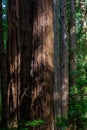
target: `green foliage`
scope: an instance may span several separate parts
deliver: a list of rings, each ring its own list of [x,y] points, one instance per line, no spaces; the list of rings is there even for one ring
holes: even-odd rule
[[[61,130],[66,130],[68,125],[68,119],[67,118],[63,116],[58,116],[60,117],[56,117],[56,127],[63,129]]]
[[[26,128],[26,129],[30,127],[35,127],[40,126],[45,124],[44,120],[38,119],[36,119],[32,121],[20,121],[19,124],[19,128]]]
[[[61,129],[66,130],[66,128],[70,126],[71,127],[70,130],[74,130],[75,128],[75,127],[79,130],[86,130],[87,128],[87,80],[86,73],[82,73],[82,71],[80,76],[78,76],[77,80],[77,84],[76,86],[72,86],[69,91],[69,97],[70,95],[69,102],[68,117],[69,118],[61,117],[57,117],[56,122],[56,126],[59,128],[63,128]],[[86,63],[84,66],[84,67],[83,71],[86,67],[85,68]]]
[[[29,127],[35,127],[35,128],[39,126],[41,126],[45,124],[44,120],[38,119],[36,119],[32,121],[19,121],[18,125],[19,123],[19,127],[17,128],[10,128],[12,129],[8,128],[0,128],[0,130],[12,130],[10,129],[15,130],[29,130]]]
[[[80,1],[78,1],[76,0],[76,53],[77,67],[77,71],[75,72],[76,74],[76,86],[71,86],[69,92],[69,102],[68,119],[68,125],[72,127],[71,128],[70,130],[74,130],[75,126],[77,128],[75,129],[82,130],[86,130],[87,128],[87,43],[86,45],[87,41],[87,30],[83,29],[83,12],[80,5],[81,4]],[[84,3],[85,7],[86,10],[87,8],[87,4]],[[70,74],[75,74],[72,72],[70,72]],[[86,20],[85,18],[84,21]],[[83,2],[85,2],[84,0]]]
[[[57,117],[56,124],[56,125],[59,129],[60,127],[64,130],[65,130],[67,126],[69,127],[70,125],[71,129],[69,130],[74,130],[75,126],[78,130],[86,130],[87,128],[87,63],[83,60],[85,62],[81,62],[81,61],[77,63],[77,82],[76,86],[71,86],[69,92],[69,97],[70,95],[69,102],[68,117],[68,119],[65,118],[64,120],[64,117]]]
[[[72,126],[72,130],[76,127],[75,126],[80,130],[85,130],[87,127],[87,80],[85,74],[84,76],[84,72],[83,75],[79,76],[81,77],[78,76],[77,81],[77,86],[72,86],[70,89],[70,91],[69,96],[70,94],[69,103],[69,108],[68,112],[69,118],[68,116],[69,124],[70,125]]]
[[[25,126],[31,126],[36,127],[37,126],[44,125],[45,122],[43,120],[39,119],[38,120],[28,121],[25,123]]]

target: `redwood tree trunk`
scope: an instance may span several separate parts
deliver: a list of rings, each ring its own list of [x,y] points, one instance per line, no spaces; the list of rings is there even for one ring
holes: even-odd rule
[[[53,77],[54,65],[54,48],[53,23],[53,5],[52,0],[37,0],[39,1],[33,0],[32,4],[33,20],[33,24],[32,43],[32,56],[31,69],[32,83],[32,87],[31,99],[32,97],[31,104],[31,118],[34,119],[40,118],[45,120],[46,121],[46,125],[39,129],[46,130],[54,130],[54,126],[53,121],[54,121],[53,116],[53,88],[54,82],[53,84],[54,75]],[[36,130],[36,128],[34,129]]]
[[[20,106],[20,100],[19,102],[20,94],[20,41],[19,37],[20,39],[19,24],[19,5],[18,0],[8,0],[8,17],[9,33],[8,31],[9,35],[9,36],[7,48],[7,57],[8,71],[7,76],[8,80],[7,78],[8,84],[7,82],[8,88],[8,97],[9,113],[9,123],[10,127],[17,127],[17,122],[20,116],[19,110]]]
[[[30,111],[31,87],[30,66],[31,68],[31,50],[32,52],[31,45],[31,38],[32,20],[32,16],[31,7],[30,5],[31,1],[27,1],[23,0],[15,1],[9,0],[8,3],[8,12],[9,30],[9,37],[8,46],[7,50],[8,50],[7,56],[8,66],[8,92],[9,100],[9,121],[11,122],[10,125],[15,126],[17,126],[17,123],[19,119],[24,120],[29,120],[30,116]],[[13,125],[12,123],[13,121]]]
[[[31,37],[32,25],[32,18],[31,5],[31,1],[29,0],[21,0],[19,1],[20,9],[20,34],[21,50],[21,76],[20,74],[21,78],[21,99],[20,103],[21,107],[21,119],[24,120],[29,120],[30,116],[30,108],[31,96],[30,98],[31,94],[31,79],[30,75],[31,59],[31,50],[32,52],[31,43],[32,45],[31,41]]]
[[[60,81],[61,95],[60,93],[61,99],[61,114],[62,116],[66,116],[67,115],[68,105],[68,48],[67,35],[66,20],[66,0],[60,0]]]

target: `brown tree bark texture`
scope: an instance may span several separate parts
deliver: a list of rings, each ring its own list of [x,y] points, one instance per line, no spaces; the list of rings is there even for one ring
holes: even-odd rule
[[[8,19],[9,31],[8,29],[9,36],[7,48],[7,57],[8,71],[7,75],[8,79],[8,97],[9,113],[9,124],[10,128],[11,126],[13,127],[17,127],[18,123],[17,125],[17,120],[19,119],[20,115],[19,111],[20,105],[19,97],[20,95],[20,41],[19,37],[20,39],[19,24],[19,4],[17,0],[9,0],[8,3]]]
[[[32,14],[31,7],[32,9],[31,1],[29,0],[20,0],[19,3],[20,7],[19,11],[20,17],[20,37],[21,49],[20,54],[21,52],[21,73],[20,71],[21,75],[20,74],[21,78],[21,89],[20,87],[21,91],[20,103],[21,107],[20,105],[21,119],[24,120],[29,120],[30,118],[30,109],[31,93],[31,79],[30,74],[31,60],[32,46],[31,37],[32,39],[31,33],[32,35]]]
[[[45,126],[40,128],[40,130],[54,130],[53,120],[54,122],[53,115],[53,83],[54,75],[53,77],[54,63],[54,45],[53,26],[53,9],[52,0],[37,0],[39,1],[33,0],[32,4],[33,20],[33,25],[32,44],[32,56],[31,69],[32,83],[32,87],[31,99],[32,97],[31,104],[31,118],[34,119],[40,118],[45,120],[46,121],[46,125]],[[36,128],[34,129],[36,130]]]

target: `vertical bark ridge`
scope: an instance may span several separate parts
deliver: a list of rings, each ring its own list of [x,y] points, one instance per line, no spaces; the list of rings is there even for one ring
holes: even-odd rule
[[[20,77],[20,71],[18,66],[20,66],[20,54],[19,47],[20,49],[19,43],[20,45],[19,40],[19,15],[18,17],[19,13],[19,9],[18,11],[19,6],[17,1],[13,1],[9,0],[8,5],[8,19],[9,29],[9,33],[8,48],[7,47],[8,51],[7,58],[9,64],[8,69],[8,94],[9,110],[9,126],[12,127],[17,127],[18,125],[18,121],[19,111],[18,113],[19,107],[19,103],[20,89],[20,85],[19,81]]]

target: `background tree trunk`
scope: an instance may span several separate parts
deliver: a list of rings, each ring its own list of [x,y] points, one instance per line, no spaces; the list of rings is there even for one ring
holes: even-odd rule
[[[87,9],[86,9],[87,8],[87,5],[85,0],[82,0],[80,1],[81,12],[82,12],[82,19],[81,19],[81,23],[82,23],[82,31],[84,36],[85,35],[85,37],[84,37],[84,42],[83,43],[84,43],[84,47],[87,48],[87,22],[86,22],[87,21]],[[84,42],[85,42],[85,43]]]
[[[32,4],[33,20],[33,25],[32,44],[32,60],[31,64],[32,70],[31,68],[32,82],[32,88],[31,99],[32,97],[31,104],[31,118],[33,119],[42,118],[40,119],[45,119],[46,123],[46,125],[39,129],[46,130],[54,130],[54,126],[53,111],[53,91],[54,67],[54,48],[53,23],[53,5],[52,0],[37,0],[39,1],[33,0]],[[36,128],[34,129],[36,130]]]
[[[61,76],[60,81],[61,95],[60,93],[61,99],[61,116],[65,116],[67,115],[68,105],[68,48],[67,35],[66,20],[66,0],[60,0],[60,78]]]
[[[76,9],[75,0],[70,0],[70,28],[69,26],[70,35],[69,50],[69,91],[70,89],[69,98],[69,121],[70,119],[73,123],[72,118],[70,115],[70,111],[72,111],[70,109],[71,105],[74,105],[72,104],[74,99],[74,101],[77,100],[74,94],[72,96],[71,92],[71,88],[76,86],[76,11],[75,13]],[[71,129],[72,126],[69,126],[69,129],[71,130],[72,128]],[[74,130],[76,126],[73,126],[73,127]]]
[[[70,55],[69,59],[70,57],[69,61],[70,67],[69,69],[70,73],[69,82],[69,86],[72,87],[76,85],[76,21],[75,6],[75,0],[71,0],[70,3],[70,15],[71,13],[70,22],[70,43],[69,48],[70,46],[70,52],[69,57]]]
[[[56,121],[56,117],[61,115],[60,111],[61,107],[60,100],[61,102],[60,95],[60,81],[59,66],[59,53],[60,52],[59,48],[60,50],[59,45],[59,36],[58,38],[59,34],[59,20],[58,22],[59,15],[58,14],[59,10],[58,9],[59,5],[58,0],[53,0],[53,4],[54,16],[54,116]],[[57,129],[56,127],[55,130]]]

